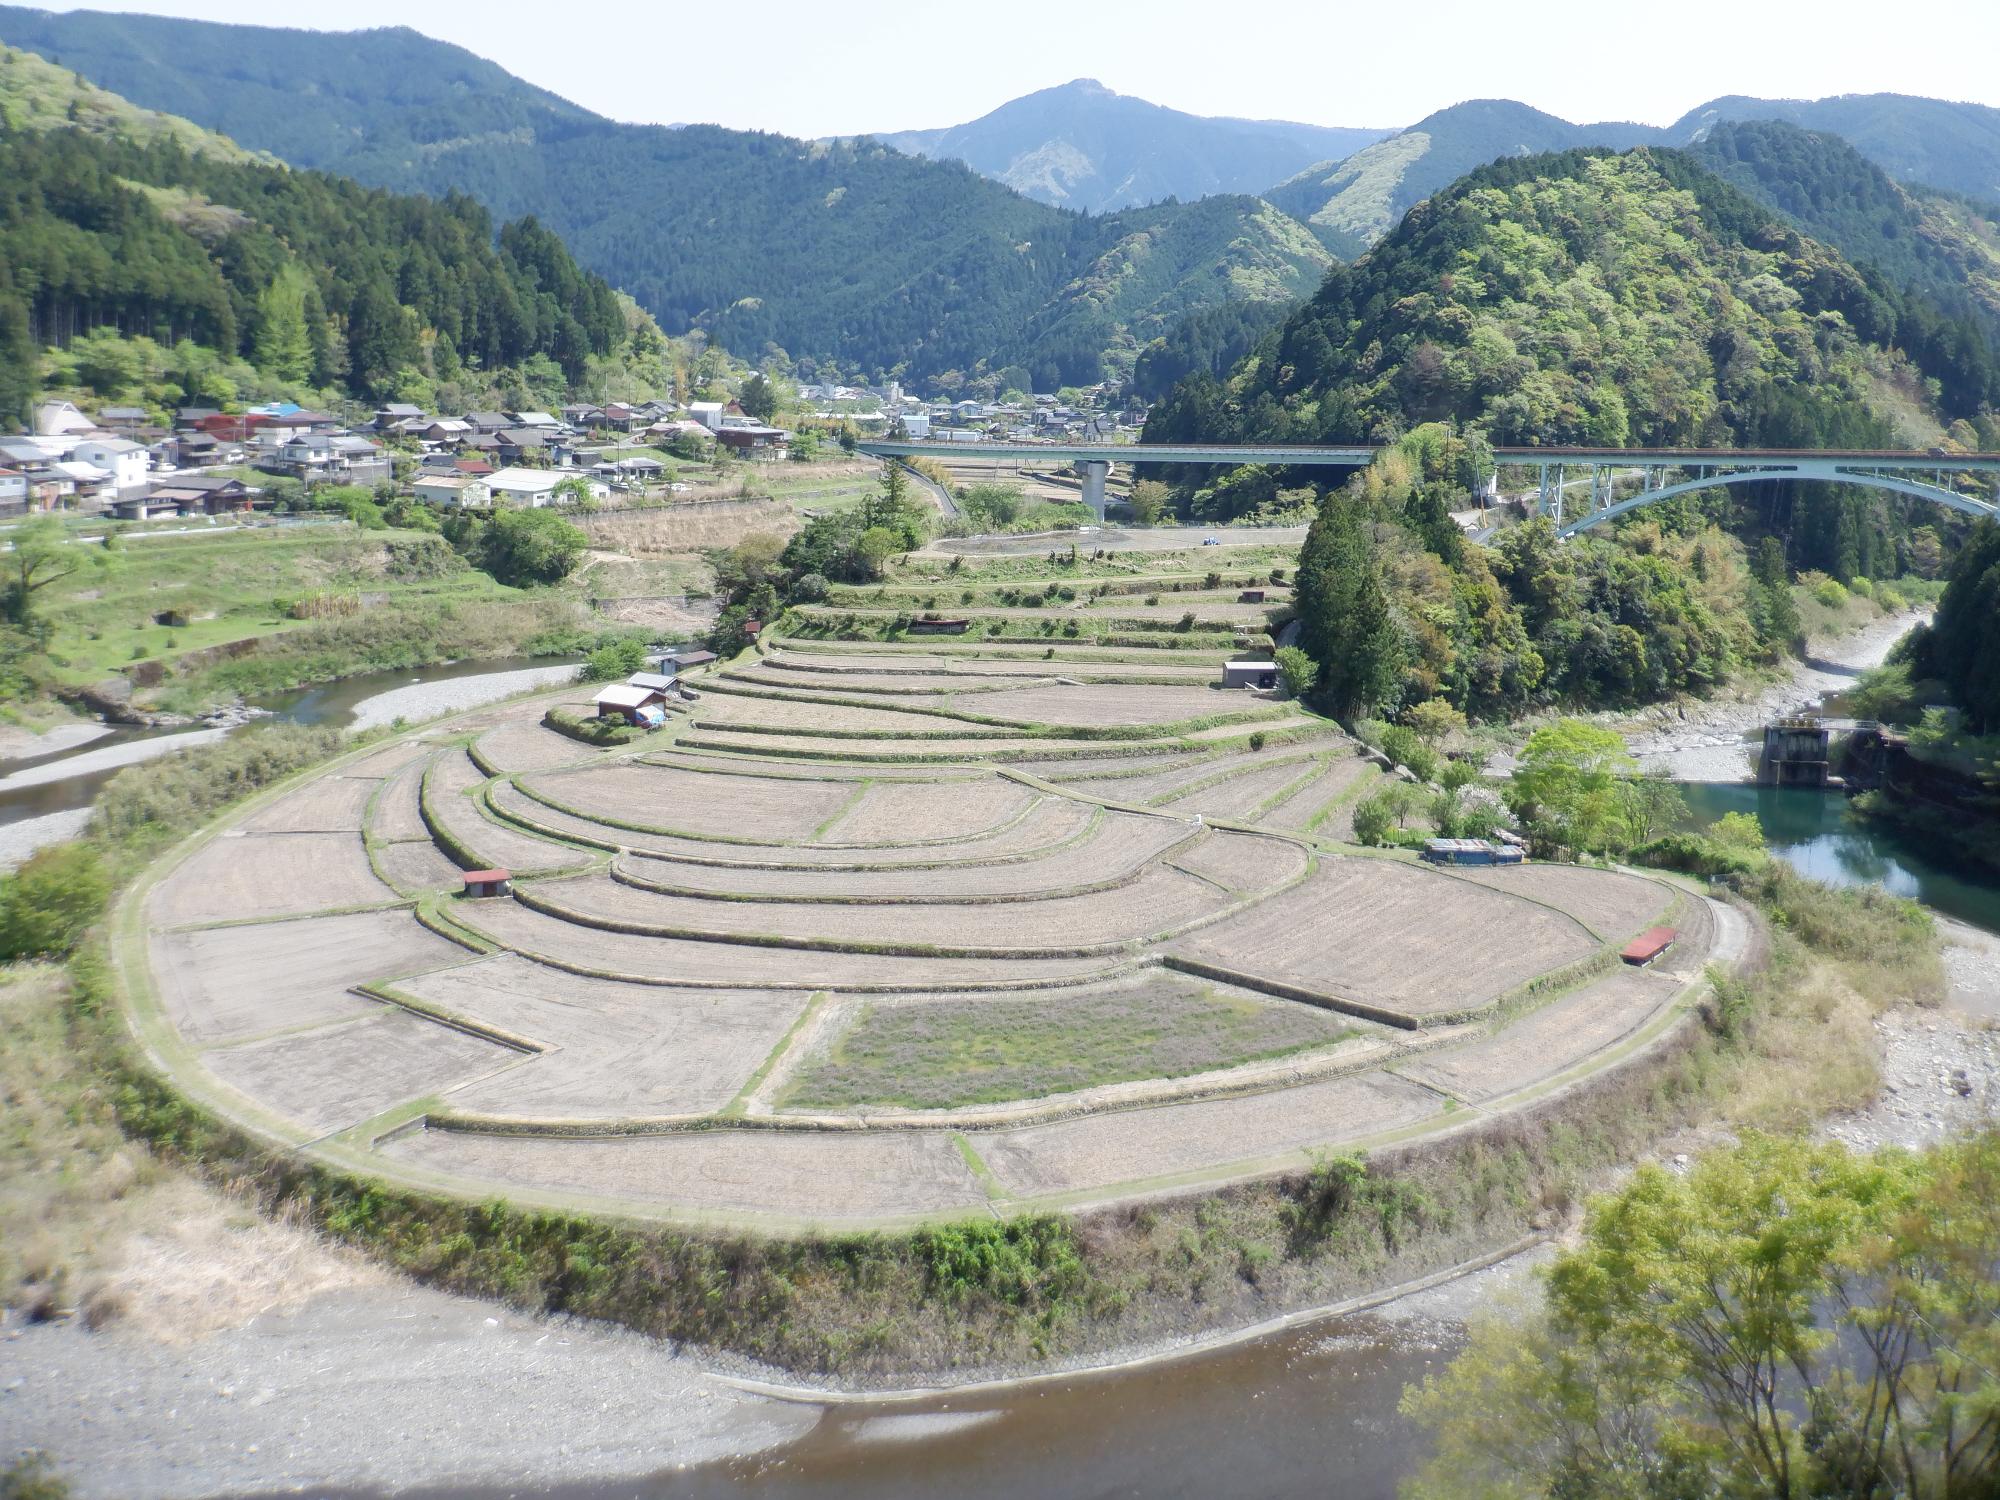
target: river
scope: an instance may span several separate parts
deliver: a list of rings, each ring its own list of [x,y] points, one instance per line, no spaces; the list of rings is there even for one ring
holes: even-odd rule
[[[647,1477],[550,1485],[417,1487],[392,1492],[405,1500],[713,1500],[752,1492],[762,1500],[1008,1500],[1021,1496],[1271,1497],[1275,1500],[1389,1500],[1420,1455],[1421,1436],[1396,1410],[1404,1388],[1446,1365],[1462,1344],[1458,1291],[1443,1289],[1417,1295],[1387,1312],[1334,1319],[1202,1354],[1098,1374],[1047,1380],[998,1392],[830,1406],[803,1437],[756,1455]],[[391,1492],[341,1491],[354,1500]]]
[[[387,725],[399,717],[415,722],[478,706],[539,686],[558,684],[574,674],[577,663],[504,659],[459,661],[431,667],[362,674],[250,701],[259,722],[267,720],[363,729]],[[217,740],[237,730],[198,727],[158,729],[126,726],[43,755],[0,760],[0,869],[45,843],[75,836],[104,785],[124,767]]]
[[[1734,811],[1756,816],[1771,850],[1811,878],[1835,885],[1877,884],[1895,894],[1912,898],[1943,914],[1991,932],[2000,932],[2000,875],[1980,871],[1931,848],[1913,834],[1882,821],[1861,819],[1850,811],[1843,792],[1762,787],[1747,783],[1681,783],[1678,787],[1689,808],[1689,827],[1699,829]]]

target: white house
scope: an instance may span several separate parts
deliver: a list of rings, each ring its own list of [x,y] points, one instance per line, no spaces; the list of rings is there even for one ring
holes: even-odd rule
[[[486,477],[485,483],[494,502],[524,508],[540,508],[553,504],[555,487],[563,476],[551,471],[508,466]]]
[[[929,438],[931,418],[928,411],[906,411],[900,417],[908,437],[914,440]]]
[[[27,479],[25,474],[15,469],[0,467],[0,511],[25,506],[27,495]]]
[[[535,411],[524,411],[511,414],[515,428],[532,429],[555,429],[563,425],[557,418],[547,413]]]
[[[151,465],[149,452],[141,445],[126,439],[93,437],[79,442],[71,452],[74,459],[106,471],[111,477],[111,486],[119,496],[125,496],[147,486]]]
[[[427,473],[417,478],[413,486],[414,497],[420,502],[448,509],[483,509],[492,503],[492,493],[486,481],[474,476],[446,471]]]
[[[694,402],[687,405],[688,416],[712,432],[720,429],[723,424],[724,404],[719,402]]]

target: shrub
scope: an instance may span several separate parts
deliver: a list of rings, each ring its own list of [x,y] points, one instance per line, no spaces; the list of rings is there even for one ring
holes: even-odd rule
[[[1752,874],[1762,863],[1764,858],[1760,852],[1699,834],[1671,833],[1633,848],[1626,857],[1633,864],[1710,878]]]
[[[1396,764],[1407,768],[1422,781],[1429,782],[1435,779],[1438,771],[1438,758],[1436,752],[1422,740],[1416,731],[1406,725],[1385,725],[1380,734],[1380,747],[1385,755]]]
[[[829,597],[830,585],[825,575],[815,572],[810,572],[800,576],[790,586],[790,597],[794,602],[808,604],[822,603]]]
[[[546,711],[543,722],[545,727],[569,737],[594,746],[605,747],[623,745],[639,739],[649,732],[639,726],[619,721],[601,719],[581,712],[574,708],[557,705]]]
[[[933,1291],[948,1299],[963,1299],[982,1294],[1011,1304],[1053,1307],[1083,1285],[1085,1273],[1079,1247],[1067,1221],[1045,1215],[1005,1221],[972,1220],[919,1231],[914,1243]]]
[[[1295,699],[1302,699],[1312,692],[1318,680],[1318,664],[1305,652],[1296,646],[1286,646],[1275,652],[1275,660],[1288,695]]]
[[[583,671],[583,680],[593,682],[620,681],[646,668],[646,653],[644,645],[635,638],[606,644],[592,651],[587,658]]]
[[[1839,582],[1823,572],[1812,570],[1799,574],[1799,583],[1817,603],[1826,608],[1835,610],[1843,608],[1848,603],[1849,593]]]
[[[499,582],[512,585],[551,584],[560,581],[570,573],[587,548],[588,539],[583,531],[550,510],[501,511],[479,534],[481,566]]]
[[[275,724],[257,726],[220,741],[122,770],[100,793],[91,827],[94,833],[116,842],[163,841],[192,831],[223,807],[334,754],[342,747],[343,735],[333,728]]]
[[[37,852],[10,875],[0,876],[0,961],[63,958],[72,952],[109,897],[112,880],[96,847],[81,843],[56,845]]]
[[[1378,793],[1362,800],[1354,809],[1352,821],[1356,842],[1365,846],[1379,846],[1389,842],[1389,836],[1396,824],[1396,817],[1389,800],[1385,795]]]

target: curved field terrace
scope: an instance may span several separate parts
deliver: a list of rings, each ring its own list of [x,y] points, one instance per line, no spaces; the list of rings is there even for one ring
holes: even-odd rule
[[[468,715],[361,751],[243,808],[165,863],[126,910],[123,953],[141,1039],[187,1091],[265,1136],[360,1171],[457,1193],[786,1231],[1112,1201],[1297,1168],[1319,1151],[1373,1146],[1492,1117],[1632,1055],[1680,1014],[1732,922],[1691,890],[1630,872],[1566,867],[1450,871],[1341,843],[1353,805],[1385,773],[1336,727],[1269,693],[1215,687],[1227,647],[1015,648],[981,641],[774,639],[671,705],[667,727],[631,744],[600,750],[544,726],[547,709],[586,698],[577,688]],[[1683,934],[1667,958],[1644,972],[1619,965],[1619,946],[1661,922]],[[509,894],[462,895],[463,870],[511,870]],[[1129,619],[1150,606],[1113,594],[1102,607]]]

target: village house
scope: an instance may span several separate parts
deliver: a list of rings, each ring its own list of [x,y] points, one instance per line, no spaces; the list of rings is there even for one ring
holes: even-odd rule
[[[537,411],[511,412],[511,427],[518,429],[557,429],[563,425],[558,419],[547,413]]]
[[[103,470],[109,477],[109,488],[121,497],[143,489],[147,485],[151,462],[149,452],[139,444],[124,438],[93,436],[78,442],[72,450],[71,458]]]
[[[507,430],[497,435],[497,452],[504,463],[514,465],[531,456],[545,458],[550,454],[553,439],[550,432],[539,428],[526,427]]]
[[[28,493],[27,475],[18,469],[0,467],[0,515],[17,515],[26,509]]]
[[[687,408],[688,417],[698,423],[710,432],[714,432],[723,425],[725,410],[722,402],[691,402]]]
[[[782,459],[787,455],[790,434],[787,430],[757,424],[725,425],[715,433],[717,443],[745,457],[760,459]]]
[[[183,506],[179,500],[163,496],[155,490],[121,498],[113,503],[112,511],[120,521],[144,521],[181,515]]]
[[[489,411],[475,411],[466,414],[463,419],[475,434],[493,435],[513,425],[504,413]]]
[[[36,435],[48,437],[80,436],[96,430],[96,423],[86,416],[72,403],[65,401],[46,401],[35,407],[33,414],[33,430]]]
[[[553,471],[508,467],[499,470],[486,478],[485,482],[494,503],[523,508],[542,508],[554,503],[554,490],[561,477]]]
[[[127,435],[148,425],[150,419],[147,410],[139,407],[119,406],[108,406],[100,409],[97,415],[97,423],[101,428]]]
[[[424,424],[430,420],[429,415],[421,407],[407,403],[389,403],[375,412],[373,422],[378,431],[387,431],[414,420]]]
[[[184,514],[214,515],[244,513],[255,507],[262,492],[232,476],[214,475],[176,475],[157,483],[148,498],[155,501],[173,501]]]
[[[451,471],[446,473],[426,472],[417,477],[413,486],[413,497],[420,502],[444,509],[484,509],[492,505],[493,495],[487,483],[480,478]]]
[[[449,445],[458,443],[473,435],[473,429],[470,424],[460,419],[438,418],[430,421],[417,435],[427,444]]]

